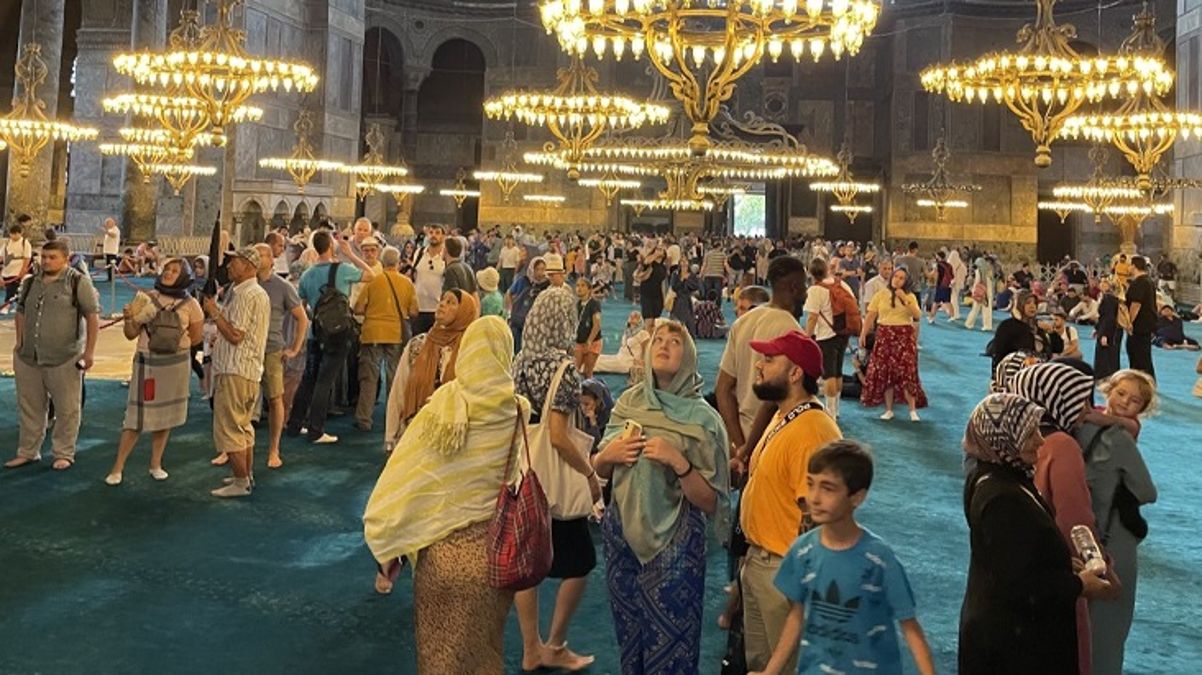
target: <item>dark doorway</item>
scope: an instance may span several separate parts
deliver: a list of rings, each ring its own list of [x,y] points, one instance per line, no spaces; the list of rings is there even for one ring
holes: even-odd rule
[[[825,215],[823,237],[829,241],[852,241],[862,244],[871,241],[872,237],[875,213],[861,213],[855,218],[854,222],[850,222],[846,214],[828,211]]]
[[[1059,216],[1055,213],[1041,210],[1038,214],[1037,257],[1039,262],[1053,262],[1062,260],[1066,256],[1072,256],[1075,249],[1074,242],[1073,226],[1071,222],[1062,222]]]

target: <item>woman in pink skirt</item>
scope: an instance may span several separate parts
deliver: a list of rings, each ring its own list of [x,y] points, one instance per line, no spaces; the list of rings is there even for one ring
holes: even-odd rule
[[[892,275],[889,288],[878,291],[870,301],[866,319],[863,323],[860,344],[866,344],[866,336],[876,328],[875,346],[871,355],[861,399],[863,405],[873,407],[884,402],[886,410],[880,419],[889,420],[894,418],[893,405],[898,390],[903,395],[909,407],[911,421],[920,421],[916,409],[926,407],[927,401],[919,379],[918,366],[916,321],[921,317],[921,310],[915,295],[905,290],[907,279],[905,267],[899,266]]]

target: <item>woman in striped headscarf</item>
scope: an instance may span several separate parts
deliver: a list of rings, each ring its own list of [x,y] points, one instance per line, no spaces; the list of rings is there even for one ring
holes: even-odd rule
[[[1056,523],[1066,544],[1072,546],[1070,532],[1077,524],[1089,527],[1099,541],[1089,488],[1087,483],[1082,449],[1073,434],[1093,405],[1094,378],[1087,365],[1076,361],[1076,367],[1060,362],[1047,362],[1028,367],[1018,372],[1008,384],[1009,391],[1044,408],[1042,427],[1045,440],[1039,449],[1035,467],[1034,482],[1040,493],[1052,507]],[[1077,625],[1080,674],[1087,675],[1092,672],[1088,604],[1082,598],[1077,605]],[[1108,598],[1116,597],[1118,584],[1111,584]]]
[[[964,450],[974,466],[965,483],[964,508],[970,531],[971,553],[967,587],[961,613],[958,664],[961,675],[984,673],[1042,673],[1071,675],[1079,670],[1074,606],[1079,597],[1095,597],[1104,591],[1106,583],[1087,570],[1074,574],[1070,549],[1060,535],[1048,503],[1041,498],[1032,480],[1037,455],[1045,440],[1039,431],[1045,410],[1033,402],[1014,394],[993,393],[978,404],[972,414],[964,435]]]
[[[377,578],[377,591],[390,590],[402,556],[414,562],[414,603],[418,673],[503,673],[503,628],[514,594],[492,588],[487,581],[487,529],[509,461],[513,458],[518,415],[528,416],[530,403],[516,394],[511,373],[513,338],[503,319],[486,316],[470,324],[459,345],[458,377],[439,387],[406,428],[371,494],[363,519],[365,539],[379,565],[386,589]]]

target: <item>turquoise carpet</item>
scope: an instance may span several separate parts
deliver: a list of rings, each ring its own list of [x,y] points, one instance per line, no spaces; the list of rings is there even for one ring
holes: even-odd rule
[[[415,672],[409,577],[402,578],[393,597],[377,597],[372,590],[373,563],[361,540],[360,515],[381,464],[378,434],[353,431],[350,418],[335,419],[329,429],[345,439],[339,445],[317,448],[286,438],[284,470],[268,472],[259,453],[258,488],[251,500],[219,501],[207,495],[224,473],[208,465],[211,449],[207,404],[194,397],[189,424],[174,435],[165,457],[171,480],[156,484],[145,472],[149,450],[143,442],[129,463],[124,486],[114,489],[102,484],[114,454],[127,391],[114,382],[90,382],[77,466],[61,475],[43,466],[0,473],[0,673]],[[979,356],[987,336],[944,324],[922,327],[922,378],[933,403],[921,423],[876,421],[876,413],[846,403],[842,423],[846,435],[871,443],[878,457],[877,482],[860,514],[861,522],[891,542],[906,565],[940,672],[954,672],[958,615],[965,581],[967,537],[961,509],[960,436],[968,412],[984,392],[988,361]],[[1196,354],[1156,351],[1162,389],[1162,414],[1147,422],[1140,444],[1160,488],[1160,502],[1144,510],[1152,531],[1143,547],[1136,622],[1128,645],[1127,665],[1131,673],[1187,673],[1202,663],[1202,638],[1197,625],[1202,557],[1195,517],[1202,481],[1194,451],[1202,446],[1201,401],[1190,396]],[[618,673],[617,656],[601,568],[597,569],[569,635],[573,649],[598,655],[594,673]],[[701,672],[716,673],[726,637],[713,623],[724,601],[725,553],[711,546]],[[703,342],[700,347],[705,378],[711,387],[723,343]],[[607,303],[604,334],[614,337],[630,308],[620,301]],[[521,645],[513,617],[507,629],[507,672],[517,672]],[[0,436],[7,454],[16,442],[15,416],[11,412]],[[0,406],[10,411],[16,407],[11,379],[0,381]],[[543,596],[544,626],[550,618],[554,586],[548,584]]]

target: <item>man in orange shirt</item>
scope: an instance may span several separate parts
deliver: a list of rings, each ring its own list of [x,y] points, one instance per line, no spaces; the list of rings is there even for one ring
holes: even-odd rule
[[[404,345],[408,338],[409,321],[419,313],[415,287],[408,277],[398,272],[400,251],[390,245],[382,256],[383,274],[376,277],[358,294],[353,311],[363,317],[358,356],[359,395],[355,413],[355,427],[365,431],[371,431],[378,387],[381,380],[381,361],[389,384],[395,374]]]
[[[741,499],[741,523],[750,547],[741,574],[744,609],[745,650],[749,671],[759,671],[765,668],[780,637],[790,606],[788,599],[775,588],[774,581],[783,556],[797,536],[812,527],[805,514],[807,466],[811,455],[828,442],[842,438],[839,428],[818,401],[818,379],[823,373],[823,356],[818,344],[800,331],[793,330],[768,341],[751,340],[750,346],[763,357],[756,364],[754,392],[763,402],[777,404],[778,410],[750,458],[748,482]],[[782,672],[795,672],[797,661],[796,650]]]

